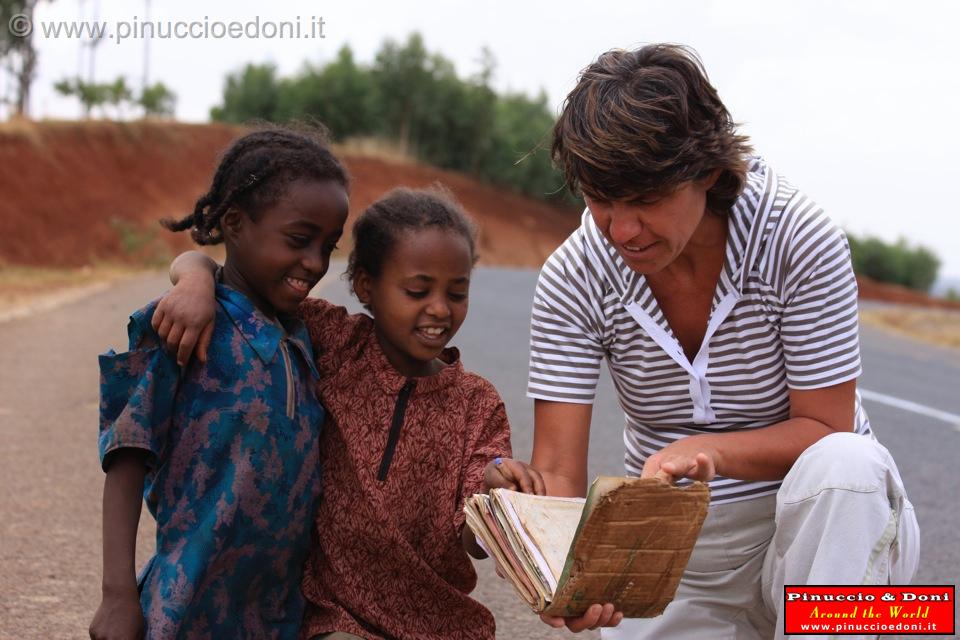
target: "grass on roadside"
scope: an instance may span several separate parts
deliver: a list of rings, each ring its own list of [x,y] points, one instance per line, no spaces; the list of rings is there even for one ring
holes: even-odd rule
[[[960,310],[931,309],[897,305],[889,307],[865,309],[861,311],[861,320],[865,323],[885,329],[936,345],[960,349]]]
[[[159,261],[152,257],[148,260],[128,262],[99,261],[87,266],[75,268],[54,268],[6,264],[0,257],[0,321],[6,316],[16,315],[19,308],[31,306],[49,299],[63,296],[82,288],[110,282],[148,271],[165,271],[169,263],[169,257]],[[222,245],[211,247],[198,247],[199,250],[222,263],[225,255]]]
[[[19,306],[33,303],[39,299],[57,295],[67,291],[97,283],[113,281],[142,271],[143,267],[115,264],[100,264],[78,268],[50,268],[0,264],[0,309],[7,311]]]

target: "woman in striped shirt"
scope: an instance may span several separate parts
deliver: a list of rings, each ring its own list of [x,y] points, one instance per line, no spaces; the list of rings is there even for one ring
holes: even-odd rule
[[[601,362],[606,359],[625,415],[626,468],[629,475],[710,481],[713,504],[675,600],[658,619],[625,621],[604,638],[770,637],[782,635],[783,584],[859,584],[908,582],[916,569],[919,531],[894,461],[874,437],[855,389],[860,370],[855,280],[844,235],[817,206],[751,153],[692,50],[674,45],[650,45],[635,51],[608,51],[582,73],[556,125],[553,154],[571,186],[582,191],[587,207],[582,224],[543,266],[533,304],[529,393],[535,400],[535,440],[532,463],[543,475],[550,495],[584,495],[587,481],[587,449],[594,392]],[[618,625],[622,617],[609,605],[596,605],[581,618],[544,620],[574,630]]]

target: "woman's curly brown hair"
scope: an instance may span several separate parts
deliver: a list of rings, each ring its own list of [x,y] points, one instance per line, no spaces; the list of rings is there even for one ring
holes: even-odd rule
[[[604,201],[646,199],[665,195],[687,181],[705,177],[718,168],[722,173],[707,194],[708,207],[715,212],[728,212],[743,188],[750,149],[747,136],[737,134],[735,123],[708,80],[701,61],[692,49],[675,44],[652,44],[633,51],[610,50],[581,72],[577,85],[567,97],[560,117],[555,126],[551,156],[564,173],[569,186],[589,197]]]

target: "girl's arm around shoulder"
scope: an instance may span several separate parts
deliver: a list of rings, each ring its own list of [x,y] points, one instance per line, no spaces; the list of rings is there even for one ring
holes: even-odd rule
[[[174,286],[162,297],[152,320],[152,325],[170,352],[177,354],[177,362],[184,366],[194,353],[201,362],[205,363],[212,338],[217,308],[214,276],[219,265],[206,255],[196,251],[188,251],[177,257],[171,265],[170,278]],[[366,317],[362,314],[348,314],[346,309],[318,298],[308,298],[298,307],[297,315],[304,322],[318,356],[318,364],[324,362],[321,354],[339,352],[350,340]]]
[[[178,256],[170,266],[170,279],[174,287],[161,298],[152,319],[152,325],[171,353],[176,353],[176,362],[182,366],[187,364],[194,353],[201,362],[205,362],[213,332],[216,313],[215,286],[215,275],[218,265],[213,259],[197,251],[188,251]]]

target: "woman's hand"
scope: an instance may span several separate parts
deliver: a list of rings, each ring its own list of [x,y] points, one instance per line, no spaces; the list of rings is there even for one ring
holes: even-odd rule
[[[109,595],[105,594],[90,626],[89,633],[91,640],[137,640],[144,637],[144,622],[138,591],[134,588],[123,592]]]
[[[711,480],[716,476],[719,456],[718,451],[710,443],[709,436],[691,436],[674,442],[648,458],[641,473],[641,478],[657,478],[665,482],[672,483],[681,478],[687,478],[706,482]]]
[[[623,618],[623,614],[615,610],[615,605],[607,603],[603,605],[597,604],[591,605],[582,616],[577,618],[569,618],[541,615],[541,620],[553,628],[560,628],[566,626],[569,631],[577,633],[588,629],[593,630],[603,627],[614,627],[620,624]]]
[[[504,488],[530,494],[545,495],[546,491],[544,482],[540,473],[528,464],[509,458],[497,458],[488,464],[484,471],[484,480],[487,491],[493,488]]]

